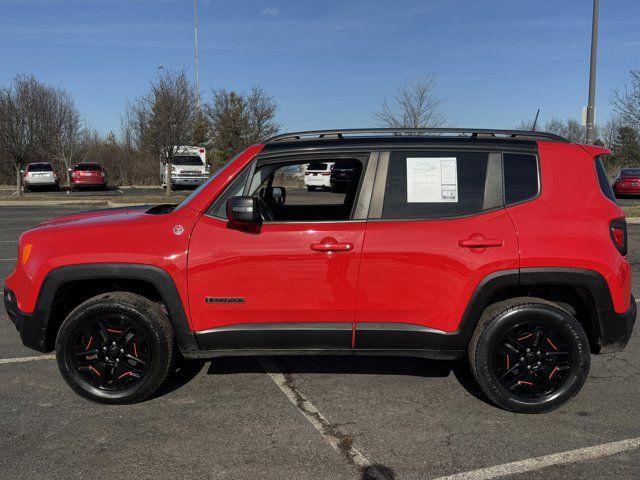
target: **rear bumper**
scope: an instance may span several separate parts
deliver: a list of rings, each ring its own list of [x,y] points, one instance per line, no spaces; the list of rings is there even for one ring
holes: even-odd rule
[[[105,180],[103,179],[93,179],[90,178],[86,179],[72,179],[71,181],[71,185],[76,186],[101,186],[105,185]]]
[[[45,345],[47,324],[45,315],[37,315],[37,311],[32,314],[23,313],[17,306],[17,300],[15,294],[11,290],[4,288],[4,306],[10,319],[18,331],[24,345],[40,352],[46,352],[47,350]]]
[[[600,353],[611,353],[618,352],[624,349],[628,342],[631,336],[637,315],[637,305],[635,299],[632,294],[629,309],[623,313],[616,313],[613,309],[609,310],[598,311],[600,335],[599,334]]]

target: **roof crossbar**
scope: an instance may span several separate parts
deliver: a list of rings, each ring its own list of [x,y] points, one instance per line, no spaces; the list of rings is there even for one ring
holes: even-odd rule
[[[359,129],[325,130],[305,131],[282,134],[269,138],[265,143],[295,140],[336,139],[342,139],[346,136],[377,137],[410,135],[415,136],[428,136],[447,135],[466,136],[471,138],[486,137],[493,137],[518,138],[523,137],[567,143],[570,141],[552,133],[533,131],[517,130],[450,128],[365,128]]]

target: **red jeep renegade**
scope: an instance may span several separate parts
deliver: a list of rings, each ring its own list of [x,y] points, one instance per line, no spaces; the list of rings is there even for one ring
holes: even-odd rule
[[[295,133],[279,136],[245,150],[179,205],[115,209],[71,215],[47,221],[20,236],[18,266],[6,281],[4,304],[25,345],[44,353],[55,349],[62,376],[77,393],[91,400],[107,403],[139,402],[151,394],[166,380],[177,348],[185,358],[208,358],[224,355],[331,354],[402,355],[451,360],[467,355],[473,375],[488,397],[499,406],[517,412],[547,412],[576,396],[588,374],[591,354],[620,351],[629,340],[636,315],[636,303],[631,294],[631,270],[626,258],[627,239],[625,219],[615,200],[599,156],[610,153],[604,148],[574,144],[554,135],[535,132],[483,130],[385,130],[376,129]],[[304,166],[319,162],[350,164],[351,182],[338,192],[304,189]]]

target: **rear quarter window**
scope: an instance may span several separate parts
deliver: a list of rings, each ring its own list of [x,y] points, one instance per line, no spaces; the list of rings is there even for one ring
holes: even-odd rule
[[[539,190],[539,178],[537,158],[535,155],[510,153],[503,153],[503,160],[504,181],[505,199],[505,204],[509,205],[521,202],[535,198],[538,194]]]

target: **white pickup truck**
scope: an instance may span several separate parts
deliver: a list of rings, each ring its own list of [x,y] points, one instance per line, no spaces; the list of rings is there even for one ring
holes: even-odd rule
[[[206,161],[206,151],[204,147],[190,146],[176,146],[170,174],[172,186],[197,186],[205,182],[210,177],[209,166]],[[166,187],[167,183],[166,179],[168,167],[166,158],[162,158],[160,167],[162,187]]]

